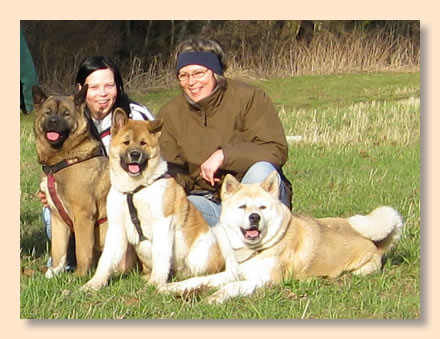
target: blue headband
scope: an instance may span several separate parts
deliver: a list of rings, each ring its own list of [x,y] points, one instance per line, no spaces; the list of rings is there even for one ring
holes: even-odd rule
[[[178,55],[176,69],[177,74],[180,69],[188,65],[201,65],[206,67],[212,70],[215,74],[223,75],[223,69],[216,54],[209,52],[183,52]]]

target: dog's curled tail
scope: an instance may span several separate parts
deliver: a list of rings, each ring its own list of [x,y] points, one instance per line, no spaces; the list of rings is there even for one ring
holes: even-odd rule
[[[382,206],[375,209],[369,214],[365,216],[361,215],[356,215],[348,218],[348,221],[353,228],[361,234],[375,242],[377,247],[383,251],[384,253],[391,249],[399,240],[403,231],[404,223],[402,216],[393,208],[388,206]]]

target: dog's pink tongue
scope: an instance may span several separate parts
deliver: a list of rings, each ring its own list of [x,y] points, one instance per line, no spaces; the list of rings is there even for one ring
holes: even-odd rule
[[[135,164],[129,164],[128,169],[130,172],[131,173],[137,173],[141,170],[140,169],[139,165]]]
[[[259,233],[259,231],[257,230],[247,230],[245,233],[247,238],[248,237],[253,238],[258,237]]]
[[[57,141],[60,136],[61,135],[57,132],[50,132],[46,133],[46,138],[51,141]]]

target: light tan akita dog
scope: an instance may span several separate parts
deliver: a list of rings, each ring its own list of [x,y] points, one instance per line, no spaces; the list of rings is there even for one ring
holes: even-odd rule
[[[219,224],[214,227],[223,254],[227,261],[225,272],[169,284],[160,288],[161,291],[182,293],[204,286],[221,288],[206,300],[219,303],[233,297],[250,295],[258,288],[265,285],[280,283],[283,277],[304,278],[318,276],[334,278],[346,271],[364,275],[379,270],[382,265],[382,257],[399,240],[403,226],[403,221],[397,211],[390,207],[379,207],[366,216],[357,215],[347,218],[329,218],[317,219],[294,215],[278,199],[279,175],[274,171],[262,184],[241,184],[233,177],[229,175],[225,178],[221,192],[223,206]]]
[[[183,189],[171,176],[167,175],[167,163],[161,158],[158,139],[162,125],[162,120],[146,121],[136,121],[127,119],[125,113],[118,108],[114,113],[111,133],[112,137],[109,154],[111,187],[107,199],[107,208],[108,228],[103,252],[100,258],[96,272],[92,279],[84,285],[83,289],[98,289],[105,285],[116,268],[129,243],[133,246],[146,271],[149,283],[159,286],[166,283],[173,272],[182,277],[187,277],[215,273],[224,269],[224,261],[212,230],[195,207],[189,201]]]

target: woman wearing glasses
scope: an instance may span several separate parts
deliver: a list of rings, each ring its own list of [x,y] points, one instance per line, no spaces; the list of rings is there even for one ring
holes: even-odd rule
[[[217,223],[221,210],[219,193],[223,177],[229,172],[243,183],[262,182],[272,170],[277,170],[281,177],[280,194],[281,201],[290,208],[292,195],[291,185],[281,171],[288,157],[288,148],[283,128],[276,111],[271,101],[262,90],[244,83],[224,76],[227,67],[221,47],[215,41],[199,38],[191,38],[178,45],[175,57],[177,79],[183,93],[161,108],[157,116],[165,121],[160,139],[162,154],[169,165],[169,171],[185,189],[190,199],[200,211],[209,224],[213,226]]]

